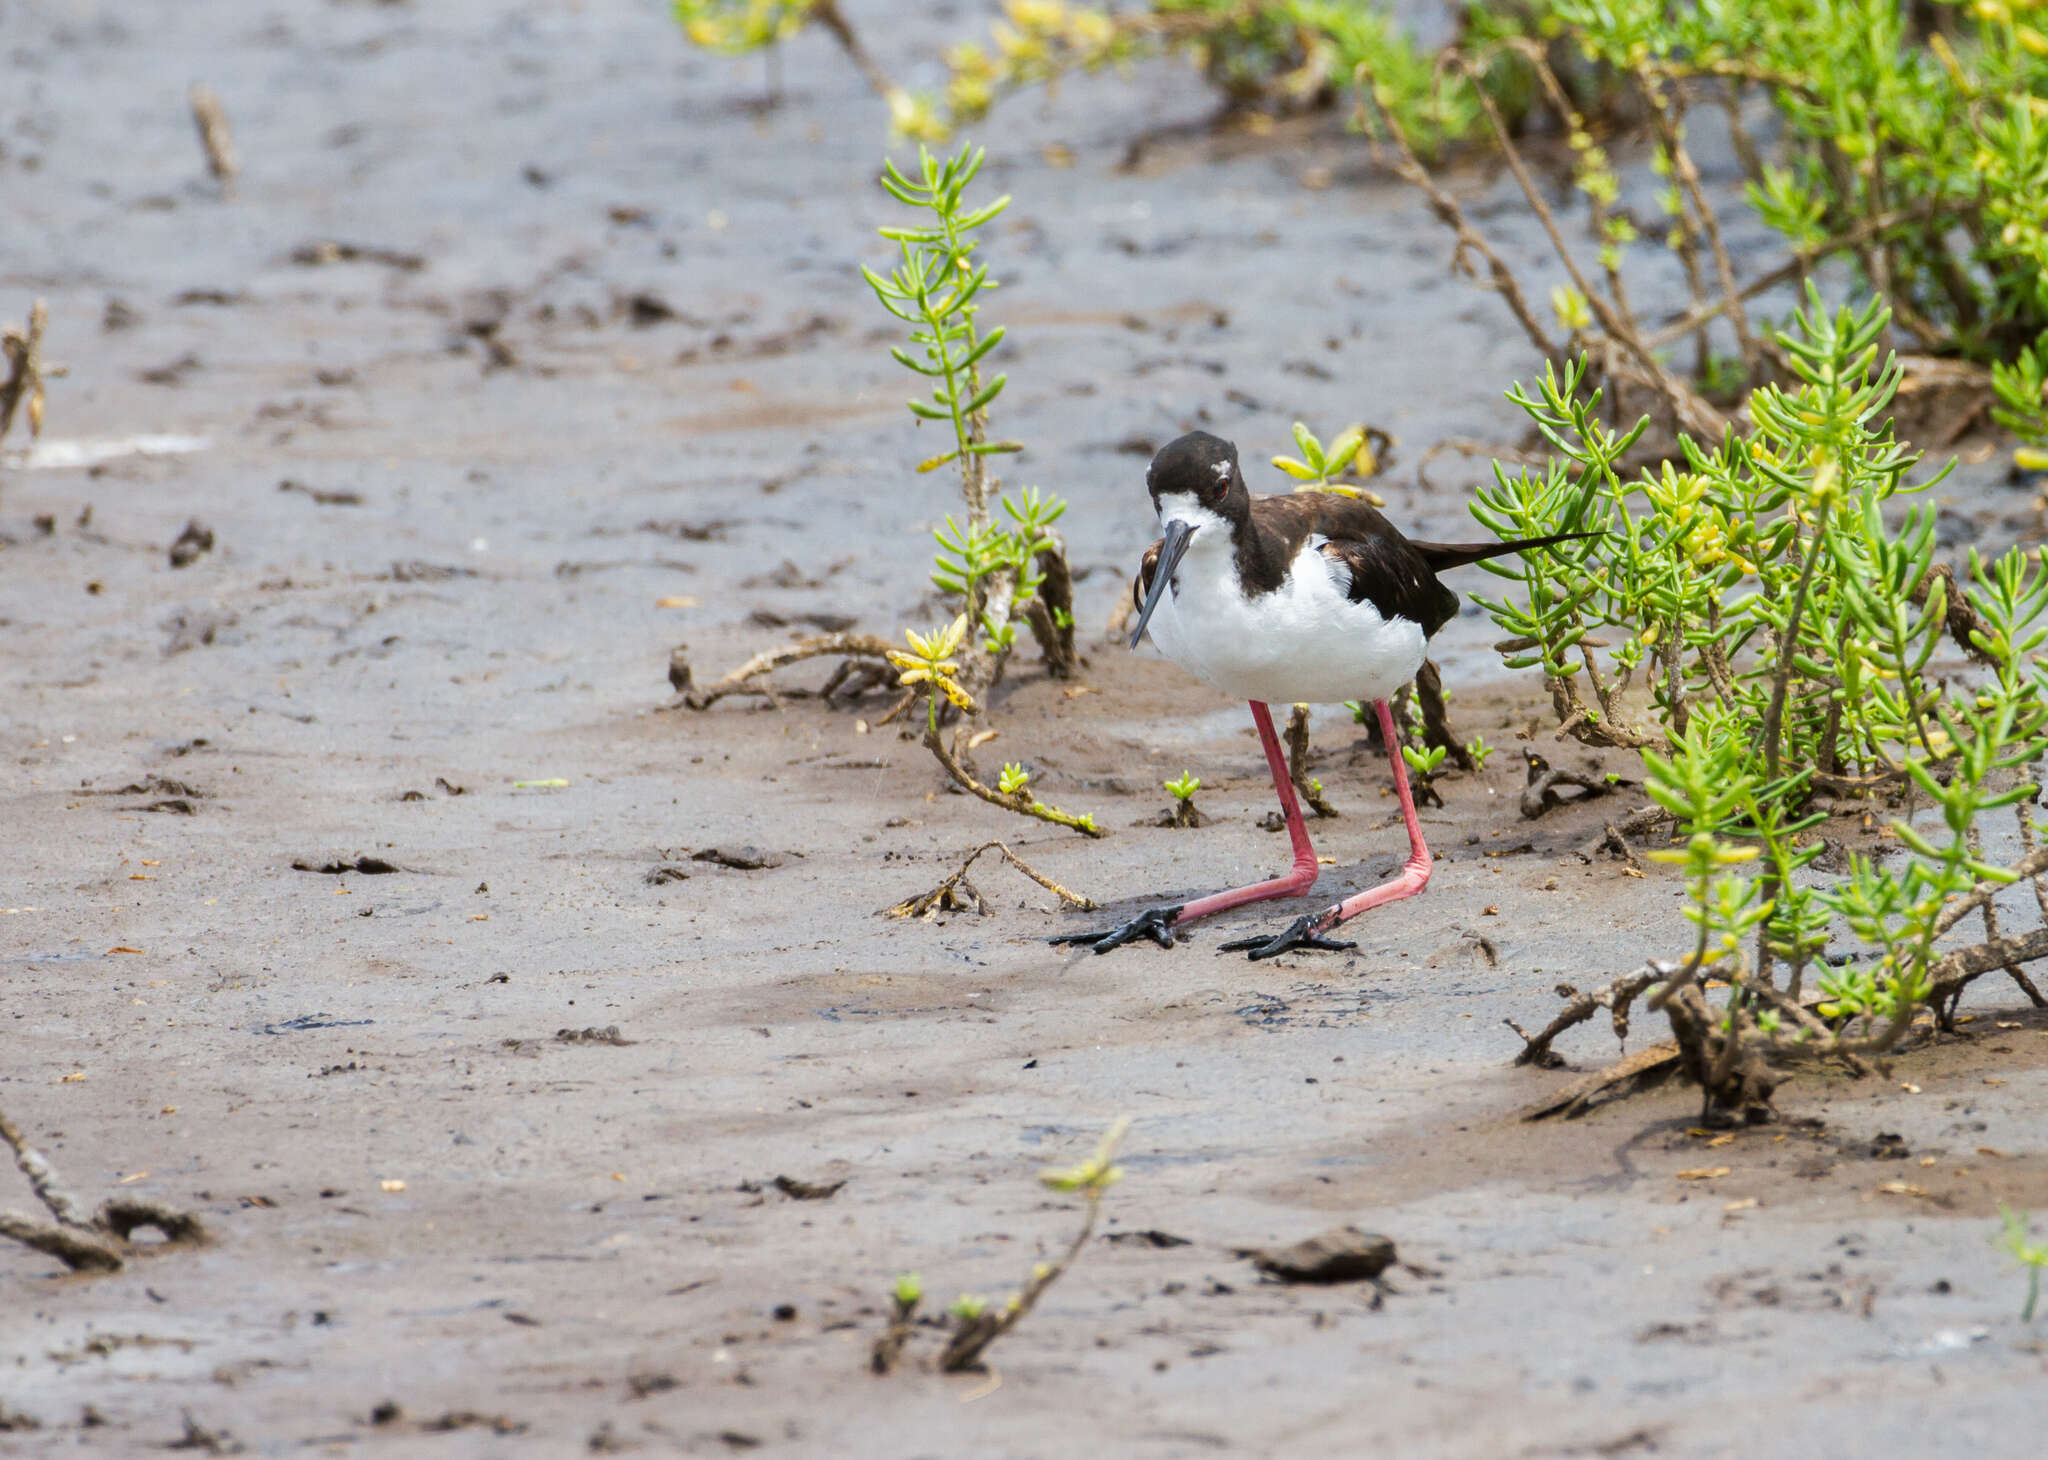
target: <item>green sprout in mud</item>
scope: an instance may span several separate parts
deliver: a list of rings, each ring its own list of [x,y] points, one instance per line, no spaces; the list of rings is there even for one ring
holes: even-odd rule
[[[1003,1325],[989,1336],[988,1342],[1022,1316],[1079,1251],[1094,1224],[1103,1195],[1122,1178],[1123,1169],[1113,1164],[1113,1156],[1128,1130],[1131,1121],[1125,1116],[1113,1124],[1087,1160],[1068,1168],[1051,1168],[1040,1173],[1040,1182],[1054,1191],[1083,1194],[1089,1205],[1082,1236],[1060,1264],[1036,1263],[1024,1291],[1013,1293],[992,1313],[992,1300],[981,1294],[962,1294],[947,1311],[960,1322],[960,1333],[970,1332],[987,1320]]]
[[[1368,442],[1368,429],[1360,424],[1348,427],[1326,448],[1304,423],[1296,421],[1292,431],[1302,457],[1275,456],[1271,460],[1274,466],[1296,481],[1295,491],[1323,491],[1380,503],[1378,496],[1355,486],[1343,485],[1337,480],[1349,472],[1367,478],[1377,470],[1377,464]]]
[[[2006,1251],[2027,1268],[2028,1283],[2026,1296],[2021,1314],[2021,1322],[2032,1323],[2039,1297],[2042,1271],[2048,1267],[2048,1242],[2033,1242],[2029,1220],[2002,1201],[1998,1209],[2004,1226],[1998,1242]]]
[[[1067,1168],[1048,1168],[1040,1173],[1040,1182],[1053,1190],[1065,1192],[1081,1192],[1088,1197],[1092,1207],[1123,1175],[1122,1168],[1113,1165],[1114,1155],[1128,1132],[1131,1122],[1130,1117],[1120,1117],[1105,1133],[1088,1159],[1075,1166]]]
[[[1476,771],[1483,770],[1488,759],[1494,752],[1496,748],[1487,744],[1482,737],[1476,735],[1465,747],[1466,753],[1470,758]]]
[[[1072,1167],[1041,1171],[1039,1180],[1051,1190],[1082,1195],[1087,1207],[1078,1233],[1059,1259],[1034,1263],[1026,1283],[999,1303],[980,1293],[962,1293],[947,1309],[952,1332],[938,1363],[942,1371],[952,1373],[979,1368],[984,1351],[1026,1317],[1042,1296],[1079,1258],[1093,1234],[1105,1193],[1124,1175],[1113,1159],[1131,1123],[1127,1116],[1114,1122],[1086,1160]],[[886,1330],[875,1344],[870,1365],[878,1373],[886,1373],[896,1362],[912,1334],[916,1310],[923,1297],[923,1284],[915,1274],[898,1276],[892,1294],[892,1310]]]
[[[1202,783],[1199,779],[1184,769],[1179,776],[1162,782],[1163,787],[1176,798],[1163,823],[1182,829],[1194,829],[1206,824],[1207,818],[1195,807],[1194,796]]]
[[[1441,766],[1447,754],[1447,747],[1435,746],[1420,748],[1404,743],[1400,748],[1404,762],[1415,775],[1425,781],[1430,780]]]
[[[1015,796],[1024,792],[1030,781],[1030,774],[1020,763],[1011,762],[1004,765],[999,777],[998,788],[1004,795]]]

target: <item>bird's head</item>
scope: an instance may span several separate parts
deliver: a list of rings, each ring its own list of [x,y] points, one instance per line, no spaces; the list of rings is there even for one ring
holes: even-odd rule
[[[1191,529],[1235,523],[1249,513],[1250,495],[1241,472],[1235,444],[1206,432],[1193,431],[1169,443],[1156,454],[1147,472],[1147,485],[1162,525],[1184,522]]]
[[[1174,440],[1156,454],[1147,473],[1147,484],[1163,533],[1160,557],[1149,592],[1141,608],[1129,642],[1135,648],[1163,594],[1169,589],[1178,564],[1198,539],[1203,552],[1228,551],[1237,527],[1249,517],[1250,496],[1241,473],[1234,444],[1198,430]]]

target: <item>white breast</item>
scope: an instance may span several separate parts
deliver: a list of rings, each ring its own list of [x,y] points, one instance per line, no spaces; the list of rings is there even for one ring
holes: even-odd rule
[[[1315,537],[1306,542],[1279,589],[1248,598],[1238,578],[1227,522],[1197,507],[1183,514],[1198,528],[1150,622],[1150,634],[1163,653],[1197,677],[1237,697],[1275,704],[1385,699],[1414,677],[1422,662],[1427,642],[1420,625],[1406,619],[1385,620],[1370,601],[1352,602],[1345,595]]]

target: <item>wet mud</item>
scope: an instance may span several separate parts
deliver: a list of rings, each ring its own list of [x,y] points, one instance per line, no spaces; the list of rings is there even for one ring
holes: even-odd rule
[[[2023,1277],[1993,1246],[1996,1204],[2048,1208],[2048,1022],[1994,978],[1973,989],[1960,1035],[1863,1081],[1813,1072],[1784,1087],[1780,1126],[1714,1131],[1677,1086],[1537,1126],[1516,1116],[1575,1075],[1509,1063],[1568,983],[1590,988],[1683,940],[1677,883],[1596,848],[1641,792],[1583,795],[1628,765],[1551,741],[1534,682],[1505,675],[1471,612],[1437,641],[1455,725],[1505,748],[1422,817],[1441,860],[1429,892],[1354,924],[1357,952],[1250,964],[1214,949],[1292,911],[1237,915],[1177,946],[1068,956],[1043,939],[1278,869],[1270,786],[1245,712],[1103,634],[1150,528],[1140,483],[1147,453],[1197,424],[1270,456],[1296,419],[1390,432],[1389,513],[1425,537],[1460,538],[1485,459],[1426,452],[1441,441],[1516,442],[1502,387],[1536,368],[1497,302],[1450,274],[1438,225],[1332,118],[1221,132],[1199,78],[1173,66],[1009,102],[989,128],[988,187],[1017,197],[989,245],[1011,378],[1000,428],[1031,445],[1003,474],[1065,493],[1086,664],[1071,684],[1022,668],[998,691],[994,760],[1021,759],[1044,796],[1112,829],[1093,843],[946,793],[924,748],[875,723],[890,695],[678,707],[671,652],[703,682],[788,634],[930,625],[929,532],[950,508],[856,265],[880,265],[882,111],[824,38],[791,45],[770,107],[762,67],[687,50],[658,4],[50,4],[8,6],[0,314],[50,301],[48,430],[0,459],[0,1104],[79,1189],[189,1208],[215,1239],[90,1278],[0,1244],[0,1454],[249,1453],[1119,1455],[2035,1454],[2048,1336],[2017,1321]],[[1097,1239],[975,1375],[868,1371],[896,1273],[918,1271],[933,1299],[1016,1290],[1080,1220],[1036,1173],[1080,1160],[1117,1114],[1135,1118]],[[1313,767],[1340,816],[1313,824],[1329,893],[1381,881],[1405,853],[1380,753],[1334,707],[1316,712]],[[2033,500],[1981,457],[1939,488],[1946,541],[1996,547],[2039,528]],[[1245,1258],[1349,1226],[1399,1249],[1377,1283],[1278,1283]],[[884,63],[918,82],[979,10],[850,5]],[[884,919],[993,838],[1105,910],[1078,914],[992,856],[973,869],[989,911]],[[1512,263],[1547,283],[1543,241],[1500,178],[1470,169],[1452,181]],[[218,94],[240,159],[232,200],[208,172],[186,105],[195,78]],[[1525,820],[1521,731],[1561,776]],[[1183,770],[1201,778],[1199,829],[1159,824]],[[1579,1071],[1618,1052],[1597,1022],[1557,1042]],[[779,682],[820,689],[822,659]]]

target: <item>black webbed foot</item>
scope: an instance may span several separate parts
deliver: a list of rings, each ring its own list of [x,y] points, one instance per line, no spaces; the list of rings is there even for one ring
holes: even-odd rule
[[[1277,935],[1260,935],[1229,941],[1219,945],[1219,952],[1245,951],[1252,962],[1267,959],[1292,951],[1348,951],[1356,948],[1356,943],[1325,938],[1316,931],[1317,927],[1328,914],[1328,909],[1316,913],[1304,914]]]
[[[1142,938],[1147,938],[1164,948],[1172,948],[1175,944],[1172,926],[1184,904],[1149,909],[1119,927],[1095,932],[1060,935],[1047,940],[1054,945],[1072,944],[1088,947],[1098,955]]]

